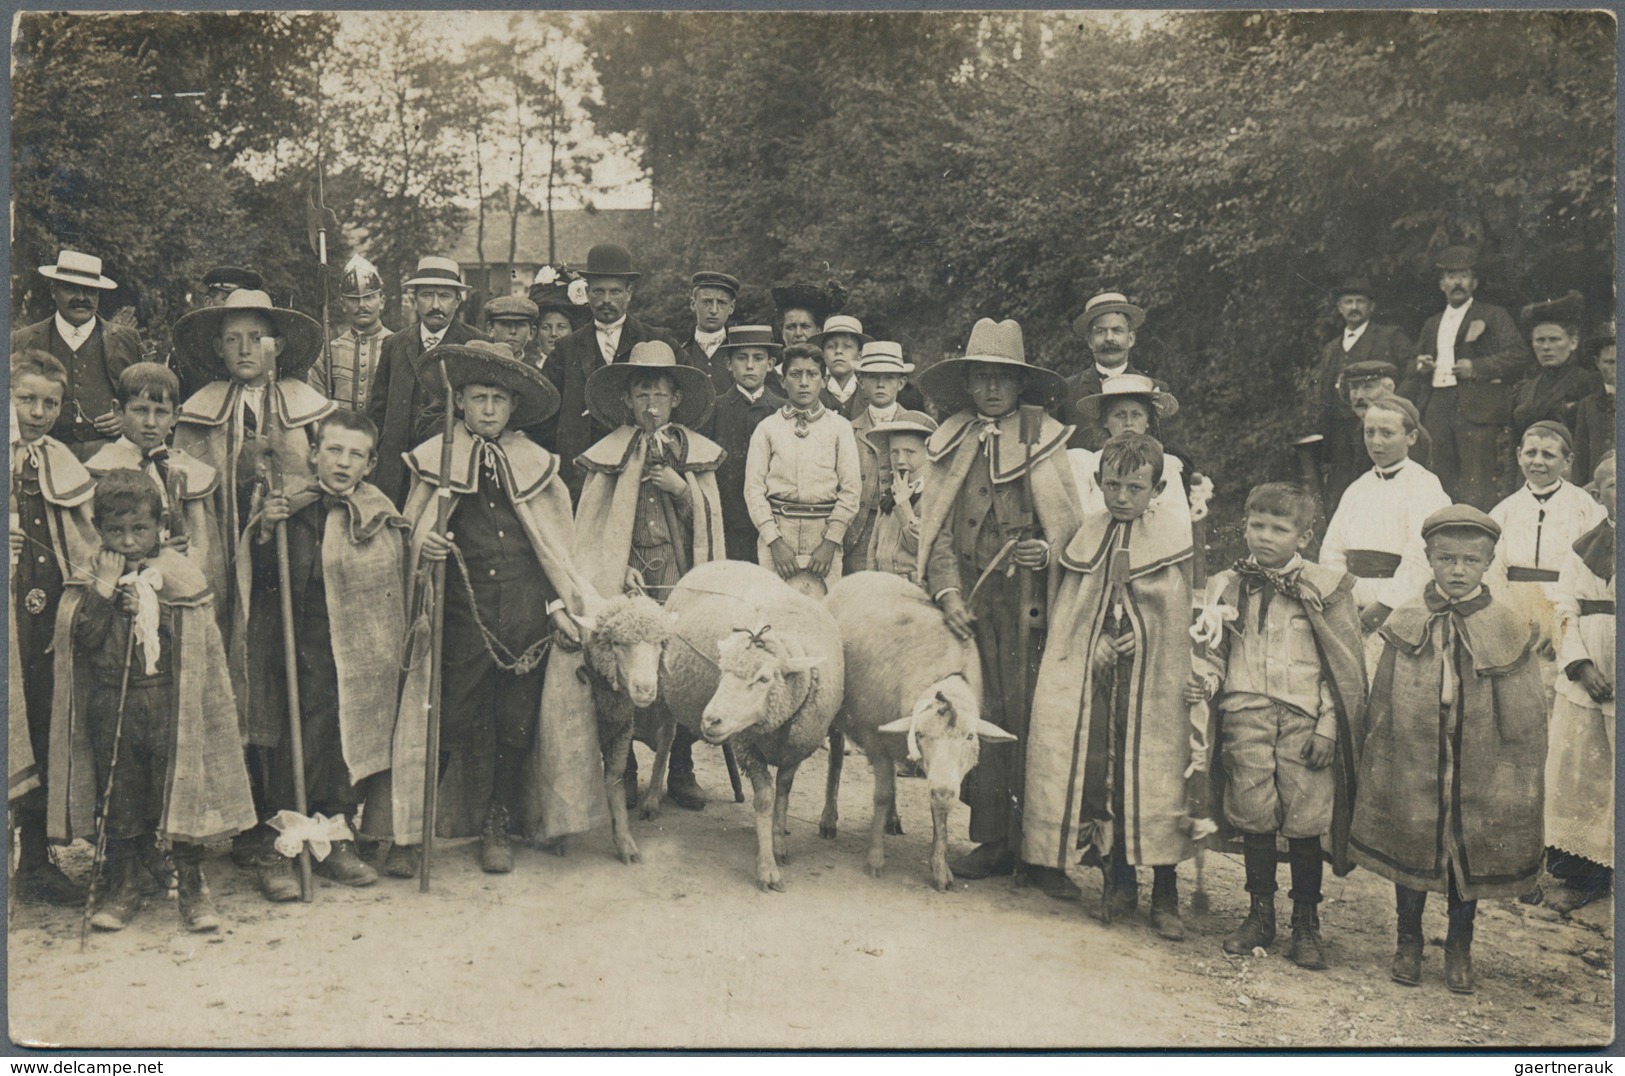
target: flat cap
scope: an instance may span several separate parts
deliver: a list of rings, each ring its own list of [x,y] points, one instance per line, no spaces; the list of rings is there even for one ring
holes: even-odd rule
[[[484,304],[483,310],[485,318],[489,321],[504,320],[522,320],[534,322],[539,318],[540,311],[538,305],[525,296],[507,295],[491,299]]]
[[[1490,515],[1469,504],[1454,504],[1430,514],[1423,522],[1422,533],[1424,540],[1440,529],[1461,528],[1478,530],[1497,540],[1501,537],[1501,527]]]
[[[1381,360],[1364,360],[1349,364],[1344,368],[1343,375],[1345,383],[1389,378],[1398,381],[1400,373],[1394,364]]]
[[[1418,410],[1412,401],[1401,396],[1395,395],[1388,395],[1372,401],[1368,404],[1368,409],[1374,409],[1396,411],[1407,416],[1409,428],[1414,429],[1421,429],[1420,415]]]
[[[203,276],[202,281],[205,288],[222,287],[235,289],[240,288],[261,291],[265,290],[265,282],[261,273],[245,267],[223,265],[210,268]]]
[[[741,288],[740,280],[731,275],[720,271],[707,270],[694,273],[690,279],[691,288],[708,287],[719,288],[728,291],[732,296],[737,296]]]
[[[1542,420],[1534,423],[1525,428],[1519,438],[1520,444],[1522,440],[1532,434],[1554,438],[1562,442],[1567,452],[1572,456],[1573,450],[1573,436],[1571,432],[1563,423],[1551,420]]]

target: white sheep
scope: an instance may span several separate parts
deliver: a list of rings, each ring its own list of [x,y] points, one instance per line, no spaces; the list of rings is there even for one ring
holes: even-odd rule
[[[883,832],[900,833],[895,804],[895,765],[907,758],[922,764],[930,788],[933,825],[931,868],[934,888],[945,893],[952,888],[953,876],[947,861],[948,819],[963,778],[979,762],[980,741],[1011,742],[1016,737],[981,718],[982,680],[976,644],[957,640],[949,630],[940,611],[917,585],[890,573],[864,571],[839,579],[825,601],[843,635],[846,683],[844,697],[831,734],[825,806],[819,832],[832,839],[837,832],[837,799],[846,737],[862,748],[874,772],[873,810],[867,864],[870,875],[879,878],[884,868]]]
[[[786,863],[787,807],[797,767],[823,744],[841,698],[844,683],[841,637],[833,619],[821,603],[797,592],[771,571],[742,562],[722,561],[697,566],[673,588],[665,608],[677,618],[662,662],[661,695],[675,719],[713,744],[730,743],[753,788],[758,846],[756,879],[763,890],[783,891],[779,865]]]

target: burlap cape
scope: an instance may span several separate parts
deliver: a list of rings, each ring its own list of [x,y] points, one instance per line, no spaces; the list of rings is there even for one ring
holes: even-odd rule
[[[554,648],[548,653],[538,729],[526,771],[525,831],[543,839],[582,832],[607,819],[599,745],[588,683],[573,674],[581,658]],[[428,609],[434,600],[428,571],[415,572],[413,602],[390,774],[369,796],[363,827],[367,834],[414,846],[422,841],[429,674]],[[500,486],[511,499],[539,565],[570,613],[578,615],[598,595],[570,558],[569,541],[573,533],[569,492],[558,475],[558,458],[520,434],[507,430],[497,442],[503,453],[499,471]],[[409,563],[419,565],[423,540],[435,524],[442,436],[437,435],[403,456],[413,480],[403,513],[412,526]],[[455,760],[441,781],[435,835],[453,838],[478,834],[486,804],[473,804],[465,791],[471,780]],[[480,461],[467,428],[460,423],[454,428],[450,493],[451,507],[478,487]]]
[[[158,825],[158,834],[172,840],[199,843],[231,836],[257,824],[224,651],[203,572],[184,555],[163,548],[147,562],[163,576],[157,597],[172,610],[172,669],[176,682],[169,769],[165,777],[164,810]],[[63,842],[95,836],[95,807],[100,794],[85,707],[92,687],[90,662],[76,660],[72,627],[91,579],[84,571],[71,580],[60,603],[53,645],[55,680],[50,738],[47,825],[51,840]]]
[[[1534,659],[1535,626],[1495,601],[1470,604],[1468,612],[1434,612],[1428,600],[1438,595],[1431,582],[1425,594],[1394,610],[1380,631],[1384,646],[1371,685],[1350,842],[1354,861],[1391,881],[1418,890],[1445,892],[1452,868],[1462,898],[1512,897],[1527,891],[1540,870],[1543,853],[1543,773],[1547,744],[1546,707],[1538,663]],[[1458,663],[1461,685],[1452,709],[1441,707],[1440,640],[1446,616],[1453,620],[1467,658]]]
[[[1337,743],[1333,761],[1334,793],[1331,829],[1325,852],[1336,874],[1343,877],[1353,869],[1348,840],[1356,788],[1357,764],[1364,744],[1367,685],[1357,605],[1353,599],[1354,576],[1305,561],[1300,576],[1301,604],[1319,653],[1322,677],[1330,687],[1336,707]],[[1222,745],[1223,714],[1215,701],[1209,707],[1205,744],[1211,760],[1204,768],[1209,780],[1208,802],[1220,831],[1209,842],[1210,847],[1240,838],[1228,824],[1221,808],[1227,773]],[[1226,570],[1210,579],[1203,605],[1220,605],[1241,611],[1241,579],[1233,570]],[[1222,672],[1227,668],[1232,636],[1240,630],[1240,620],[1225,624],[1223,641],[1203,655]]]
[[[1038,676],[1026,748],[1026,796],[1023,823],[1023,860],[1064,870],[1078,861],[1080,847],[1104,857],[1115,840],[1110,821],[1084,818],[1086,802],[1109,805],[1111,715],[1095,706],[1096,678],[1091,658],[1114,600],[1108,580],[1108,553],[1115,527],[1109,514],[1090,512],[1058,561],[1065,572],[1051,614],[1048,639]],[[1190,538],[1189,525],[1153,508],[1129,525],[1129,578],[1124,590],[1124,612],[1137,642],[1130,675],[1115,688],[1128,716],[1123,774],[1125,816],[1121,820],[1124,850],[1131,864],[1166,865],[1178,863],[1193,853],[1187,812],[1185,771],[1190,760],[1190,731],[1182,691],[1190,673]]]
[[[218,471],[204,460],[176,451],[170,455],[169,465],[172,475],[178,475],[182,518],[189,543],[186,556],[201,567],[212,595],[219,596],[228,593],[227,548],[221,523],[226,493]],[[86,467],[98,480],[109,471],[117,469],[141,470],[145,461],[138,447],[126,439],[122,438],[103,447],[86,462]]]
[[[636,427],[623,425],[590,447],[576,462],[586,475],[575,517],[573,554],[576,563],[601,595],[620,594],[631,555],[632,535],[645,457],[645,441]],[[681,427],[683,445],[682,476],[689,491],[693,514],[689,567],[725,558],[723,522],[715,471],[727,457],[725,451],[714,442],[686,427]],[[657,599],[664,601],[666,594],[656,594]]]

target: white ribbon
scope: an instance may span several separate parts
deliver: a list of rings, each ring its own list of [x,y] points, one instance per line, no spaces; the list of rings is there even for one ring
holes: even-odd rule
[[[132,627],[137,639],[141,643],[147,676],[157,674],[160,653],[159,630],[160,613],[157,591],[163,584],[162,574],[154,567],[148,566],[119,578],[118,585],[129,588],[136,598],[137,608]]]
[[[1235,607],[1221,604],[1200,607],[1195,621],[1189,630],[1190,636],[1198,646],[1211,647],[1221,641],[1224,625],[1238,620],[1239,612]]]
[[[331,851],[333,843],[352,839],[352,833],[344,817],[340,815],[329,818],[319,813],[308,817],[291,810],[281,810],[267,823],[279,833],[273,844],[277,852],[290,859],[298,856],[307,842],[318,862],[325,860]]]
[[[1214,494],[1214,485],[1209,477],[1194,473],[1189,495],[1190,517],[1193,522],[1206,518],[1209,511],[1209,504]]]

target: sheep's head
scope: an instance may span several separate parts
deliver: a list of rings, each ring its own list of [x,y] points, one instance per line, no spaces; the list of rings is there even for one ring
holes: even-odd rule
[[[721,744],[743,730],[756,726],[774,729],[793,713],[802,695],[799,681],[822,661],[818,657],[792,657],[784,640],[766,625],[755,631],[737,629],[718,644],[719,678],[717,688],[702,715],[701,733],[708,743]]]
[[[917,757],[925,771],[932,797],[951,799],[958,794],[963,778],[979,762],[980,742],[1014,742],[1015,736],[980,718],[980,700],[964,676],[956,674],[935,682],[917,699],[909,715],[878,727],[881,733],[907,734],[910,757]]]
[[[588,615],[577,618],[587,659],[595,671],[640,709],[652,705],[658,698],[660,665],[665,643],[672,633],[677,614],[668,613],[654,600],[640,591],[605,600]]]

